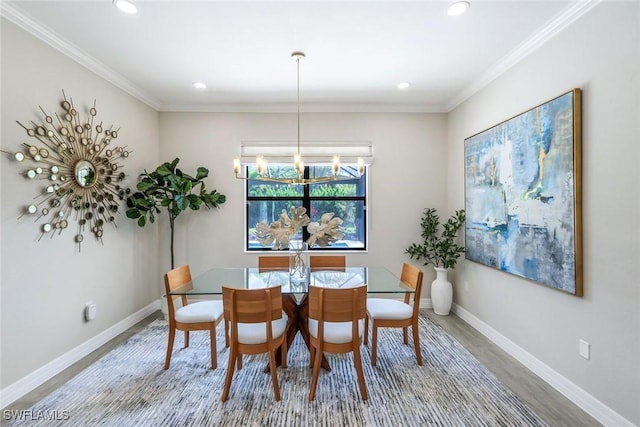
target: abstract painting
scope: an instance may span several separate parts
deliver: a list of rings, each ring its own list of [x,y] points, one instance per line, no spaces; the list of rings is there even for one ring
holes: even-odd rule
[[[568,92],[471,137],[465,139],[465,204],[466,216],[465,233],[466,259],[486,265],[582,297],[581,197],[581,89],[574,89]]]

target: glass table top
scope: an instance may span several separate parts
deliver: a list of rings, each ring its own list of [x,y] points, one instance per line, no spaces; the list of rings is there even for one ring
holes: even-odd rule
[[[169,294],[176,295],[222,295],[222,286],[249,289],[255,289],[282,285],[282,294],[295,294],[306,293],[309,285],[336,288],[356,287],[366,284],[368,293],[414,293],[413,289],[401,282],[399,278],[386,268],[380,267],[349,267],[342,269],[324,269],[310,272],[308,278],[298,281],[295,277],[291,277],[288,270],[279,270],[259,269],[255,267],[247,267],[243,268],[214,268],[192,278],[192,282],[180,288],[174,290]]]

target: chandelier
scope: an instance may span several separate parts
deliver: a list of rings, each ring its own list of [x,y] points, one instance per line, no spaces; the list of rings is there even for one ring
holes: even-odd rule
[[[306,58],[305,54],[301,52],[293,52],[290,57],[295,61],[297,66],[297,151],[293,158],[293,163],[296,177],[292,178],[283,178],[270,176],[267,162],[263,156],[257,156],[255,161],[257,176],[251,177],[245,177],[241,175],[241,163],[239,158],[235,158],[233,164],[233,170],[237,179],[260,181],[294,185],[305,185],[317,183],[322,183],[338,181],[353,180],[355,176],[347,176],[339,175],[340,169],[340,158],[337,154],[333,156],[332,175],[309,178],[304,178],[304,162],[302,159],[300,147],[300,62]],[[364,160],[358,157],[357,164],[358,178],[364,173]]]

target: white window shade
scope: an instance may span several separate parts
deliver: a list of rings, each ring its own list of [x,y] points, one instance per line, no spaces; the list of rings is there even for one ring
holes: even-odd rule
[[[367,166],[373,164],[372,142],[360,141],[336,142],[300,142],[300,153],[305,165],[324,164],[331,164],[334,155],[339,155],[341,163],[357,163],[358,159],[362,158]],[[297,142],[276,142],[250,141],[252,142],[241,142],[241,155],[240,159],[243,164],[250,164],[255,163],[256,156],[263,156],[267,162],[274,164],[281,163],[293,163],[293,157],[297,152]]]

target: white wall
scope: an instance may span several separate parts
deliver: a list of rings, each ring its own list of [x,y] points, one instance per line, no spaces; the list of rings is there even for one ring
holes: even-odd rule
[[[580,298],[471,262],[462,262],[456,271],[455,302],[525,350],[635,424],[640,425],[640,293],[640,194],[638,180],[640,120],[640,2],[603,2],[540,49],[448,115],[450,210],[464,205],[464,171],[463,167],[464,139],[576,87],[583,89],[583,177],[584,297]],[[591,343],[591,360],[585,360],[578,355],[579,338]],[[469,281],[469,291],[460,285]]]
[[[62,235],[37,241],[41,222],[35,224],[32,217],[18,218],[22,211],[44,187],[44,183],[30,180],[21,175],[25,166],[12,161],[12,156],[3,153],[0,161],[1,175],[1,385],[3,389],[90,339],[159,298],[161,279],[158,273],[157,234],[154,230],[139,230],[135,223],[124,216],[124,204],[116,220],[118,228],[105,227],[103,247],[87,232],[79,253],[73,240],[76,227],[71,225]],[[125,184],[135,186],[136,176],[142,168],[156,163],[158,158],[158,126],[159,114],[55,50],[3,19],[1,23],[1,63],[2,151],[14,152],[31,139],[17,123],[41,122],[42,116],[38,106],[50,113],[59,112],[63,89],[85,119],[87,110],[97,101],[97,119],[120,128],[118,142],[133,151],[125,164],[125,172],[130,175]],[[83,322],[82,313],[86,301],[97,303],[97,318],[91,322]]]
[[[432,206],[443,210],[446,206],[446,163],[440,160],[446,157],[446,116],[441,114],[391,114],[303,113],[301,117],[302,151],[304,156],[304,140],[326,141],[347,140],[372,140],[375,160],[370,170],[369,229],[368,254],[347,253],[347,263],[365,265],[382,265],[399,272],[402,262],[409,261],[403,250],[411,243],[420,241],[420,219],[423,208]],[[178,218],[176,245],[176,266],[187,261],[195,274],[213,266],[232,266],[257,265],[257,254],[244,254],[244,182],[236,179],[232,172],[232,161],[239,153],[241,140],[275,140],[296,141],[296,114],[270,114],[161,113],[160,154],[163,162],[179,156],[186,171],[194,171],[199,165],[210,168],[210,179],[206,185],[227,195],[227,202],[220,210],[213,212],[197,212]],[[168,226],[164,224],[161,237],[161,265],[169,266],[168,243]]]

